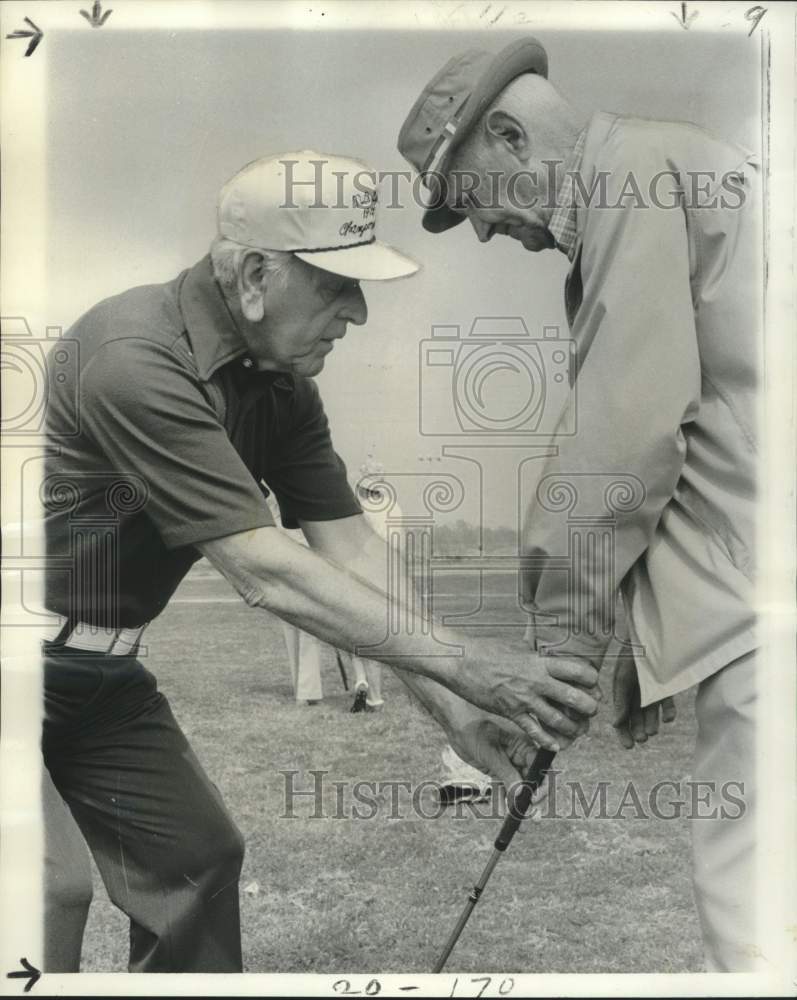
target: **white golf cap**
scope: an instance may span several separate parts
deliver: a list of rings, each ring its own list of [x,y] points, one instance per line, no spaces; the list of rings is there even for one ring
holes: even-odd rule
[[[226,183],[220,192],[218,206],[218,233],[241,244],[261,249],[286,251],[315,266],[346,277],[367,280],[385,280],[410,275],[419,268],[416,262],[376,238],[378,197],[375,172],[362,162],[347,158],[305,150],[261,158],[247,165]]]

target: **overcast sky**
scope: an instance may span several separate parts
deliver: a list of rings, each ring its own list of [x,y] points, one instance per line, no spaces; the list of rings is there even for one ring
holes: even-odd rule
[[[359,157],[380,170],[406,169],[395,148],[398,129],[422,86],[450,56],[469,47],[499,48],[521,33],[177,30],[49,33],[48,40],[48,317],[65,327],[97,300],[136,284],[168,280],[205,253],[214,232],[215,198],[220,185],[244,163],[270,153],[309,147]],[[462,463],[438,461],[443,440],[418,434],[419,346],[434,324],[458,324],[467,329],[476,316],[522,316],[534,337],[547,325],[566,330],[561,290],[568,263],[560,253],[531,254],[507,239],[480,246],[467,225],[439,237],[420,229],[420,208],[383,211],[382,236],[423,263],[421,274],[403,282],[364,285],[370,309],[369,322],[338,344],[319,380],[338,450],[355,470],[369,450],[392,472],[434,468],[458,473]],[[598,109],[646,116],[693,121],[752,148],[760,149],[758,48],[743,35],[669,31],[539,33],[550,55],[550,77],[585,114]],[[512,512],[498,502],[491,516],[495,523],[507,521]]]

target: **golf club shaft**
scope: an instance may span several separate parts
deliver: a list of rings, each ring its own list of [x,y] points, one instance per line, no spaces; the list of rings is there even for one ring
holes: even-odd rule
[[[537,753],[525,777],[523,786],[511,805],[494,844],[494,850],[478,881],[469,894],[468,901],[434,967],[433,971],[437,973],[442,971],[499,859],[511,842],[530,806],[534,795],[552,764],[555,756],[553,751],[541,749]]]
[[[433,972],[437,973],[442,971],[461,933],[465,926],[476,903],[494,868],[501,856],[501,851],[494,849],[490,858],[478,882],[471,890],[465,907],[459,918],[434,967]]]

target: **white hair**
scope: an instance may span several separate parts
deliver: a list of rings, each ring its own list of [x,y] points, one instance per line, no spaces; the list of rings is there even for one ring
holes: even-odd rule
[[[210,253],[214,276],[224,290],[231,293],[237,290],[238,277],[243,259],[249,253],[256,252],[263,256],[265,270],[279,281],[285,281],[289,268],[295,264],[295,258],[291,252],[271,250],[246,246],[224,236],[216,236],[211,244]]]

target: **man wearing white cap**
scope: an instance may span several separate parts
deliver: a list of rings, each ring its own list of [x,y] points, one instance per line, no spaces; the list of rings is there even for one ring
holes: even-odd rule
[[[529,502],[524,551],[553,561],[526,578],[526,597],[535,620],[529,631],[532,644],[600,665],[611,635],[617,587],[621,587],[635,652],[617,663],[614,678],[615,726],[628,749],[657,733],[660,719],[674,718],[673,695],[697,684],[697,737],[692,775],[719,792],[727,784],[742,783],[746,800],[742,815],[723,816],[714,799],[692,825],[696,895],[709,971],[744,971],[755,964],[754,862],[755,696],[758,657],[754,605],[758,376],[762,325],[761,284],[762,240],[757,206],[757,161],[750,152],[688,123],[650,121],[597,112],[587,121],[548,79],[548,54],[536,38],[524,38],[495,53],[475,49],[452,57],[426,86],[400,129],[399,149],[425,179],[430,197],[423,227],[438,234],[468,219],[481,243],[501,234],[517,240],[526,251],[559,250],[570,260],[564,301],[577,355],[576,434],[556,437],[557,452],[545,472],[573,484],[574,516],[593,521],[607,518],[607,476],[640,485],[638,502],[614,504],[614,549],[601,570],[581,562],[564,575],[553,558],[567,550],[566,521],[552,504]]]
[[[376,239],[377,190],[360,162],[305,152],[261,159],[245,167],[220,192],[217,237],[208,256],[167,284],[135,288],[95,305],[68,333],[80,346],[80,370],[53,381],[47,424],[53,445],[43,486],[48,558],[45,602],[64,624],[44,646],[45,712],[42,743],[46,768],[89,844],[112,900],[130,917],[130,971],[240,971],[238,889],[244,843],[217,790],[200,766],[152,675],[135,656],[146,624],[161,612],[191,565],[205,554],[251,606],[265,608],[337,647],[352,650],[382,642],[393,597],[385,594],[385,547],[367,526],[336,453],[313,377],[350,324],[363,325],[368,314],[359,279],[383,280],[411,274],[417,265]],[[597,710],[595,668],[562,659],[550,666],[529,661],[528,652],[440,631],[439,636],[465,646],[465,656],[425,656],[412,651],[390,662],[443,728],[459,753],[510,784],[532,756],[540,716],[564,741],[582,728],[564,714],[568,706],[586,718]],[[311,548],[300,547],[276,527],[264,498],[264,481],[275,492],[285,526],[300,525]]]

